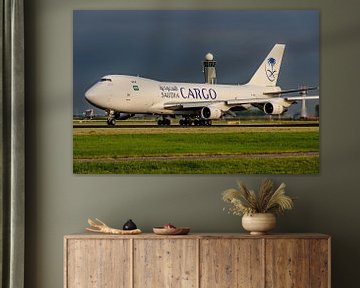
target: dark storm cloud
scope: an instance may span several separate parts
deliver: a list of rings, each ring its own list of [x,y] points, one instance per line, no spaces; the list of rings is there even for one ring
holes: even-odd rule
[[[268,11],[74,11],[73,50],[74,68],[74,114],[80,114],[90,107],[84,99],[84,92],[103,75],[114,74],[138,75],[162,81],[203,82],[202,63],[205,54],[210,51],[214,54],[217,61],[218,83],[246,83],[275,43],[283,43],[287,45],[278,84],[284,88],[295,88],[301,85],[319,85],[319,11],[278,11],[270,10]]]

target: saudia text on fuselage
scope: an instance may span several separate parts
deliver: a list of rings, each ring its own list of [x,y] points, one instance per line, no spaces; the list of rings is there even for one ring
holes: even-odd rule
[[[208,99],[215,100],[217,97],[217,93],[215,89],[211,88],[206,88],[192,87],[188,88],[175,86],[164,85],[160,85],[160,90],[162,99],[163,98],[178,98],[189,99],[210,100]]]

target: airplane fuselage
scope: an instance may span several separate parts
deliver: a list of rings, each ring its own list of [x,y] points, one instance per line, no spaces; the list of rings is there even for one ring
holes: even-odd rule
[[[168,114],[177,114],[176,110],[172,110],[166,109],[164,104],[173,102],[178,104],[185,103],[202,103],[201,105],[216,105],[221,109],[221,103],[230,99],[234,101],[243,99],[260,98],[265,98],[264,93],[281,91],[280,86],[268,87],[248,85],[223,85],[200,83],[190,83],[162,82],[135,76],[117,75],[103,76],[102,80],[89,89],[86,93],[86,98],[94,105],[102,109],[109,109],[126,113],[131,113]],[[285,106],[289,106],[291,103],[281,103]]]

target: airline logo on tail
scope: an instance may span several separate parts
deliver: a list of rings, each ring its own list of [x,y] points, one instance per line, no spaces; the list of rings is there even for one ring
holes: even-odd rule
[[[285,44],[276,44],[261,64],[258,69],[247,84],[256,86],[275,87],[279,76],[282,59],[284,52],[285,48]]]
[[[267,63],[265,63],[265,69],[267,78],[272,82],[275,81],[277,73],[277,71],[274,67],[277,62],[276,62],[275,58],[271,57],[267,59]]]

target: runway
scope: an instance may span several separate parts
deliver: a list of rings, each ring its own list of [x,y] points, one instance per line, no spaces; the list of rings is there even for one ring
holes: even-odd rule
[[[189,128],[195,128],[193,129],[202,128],[217,128],[224,127],[222,128],[233,127],[290,127],[319,127],[319,123],[309,122],[300,123],[257,123],[235,124],[222,124],[207,126],[183,126],[177,125],[163,126],[159,126],[155,124],[154,125],[150,124],[145,125],[143,124],[124,124],[122,123],[114,126],[90,124],[74,124],[72,128],[90,128],[95,129],[93,128],[99,129],[128,128],[157,128],[161,129],[176,128],[180,129]]]

